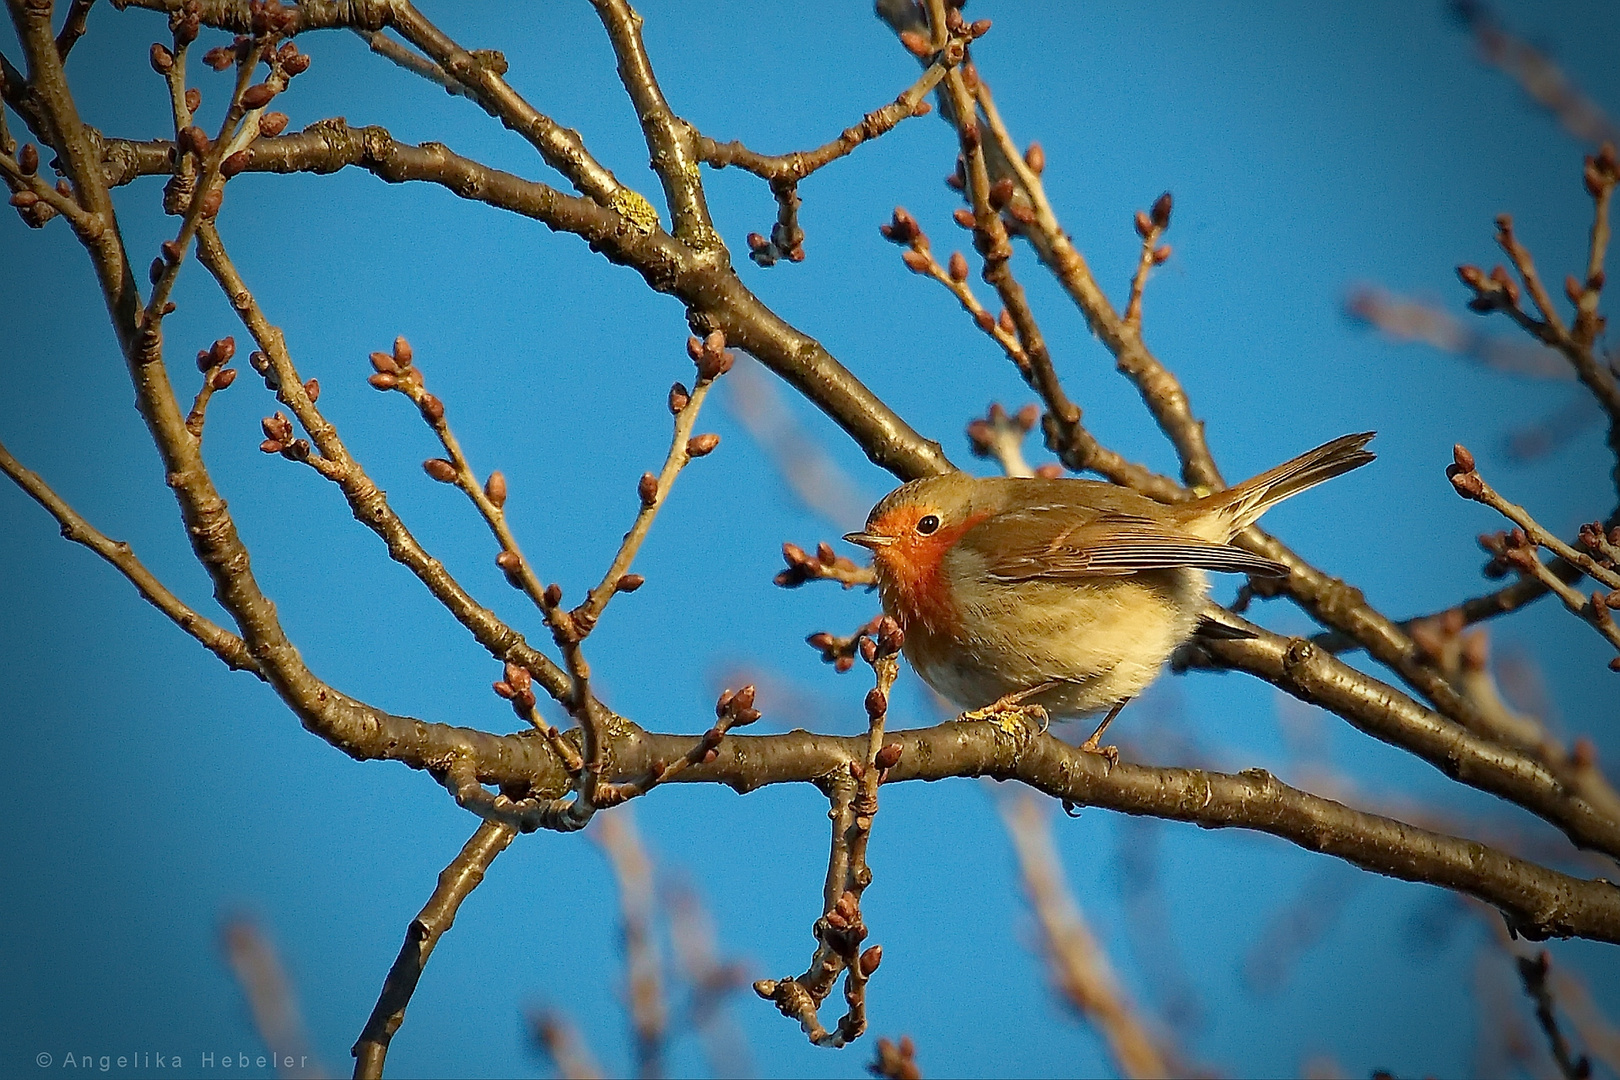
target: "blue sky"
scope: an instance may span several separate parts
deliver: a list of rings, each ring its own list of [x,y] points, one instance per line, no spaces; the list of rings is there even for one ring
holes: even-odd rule
[[[1580,147],[1477,56],[1441,5],[974,4],[996,24],[975,55],[1018,139],[1042,141],[1056,213],[1119,303],[1137,253],[1130,217],[1166,188],[1175,192],[1174,256],[1147,288],[1146,340],[1183,379],[1228,478],[1249,475],[1345,431],[1378,429],[1378,463],[1279,508],[1266,522],[1291,545],[1402,618],[1482,590],[1475,535],[1499,523],[1453,494],[1442,473],[1453,441],[1473,446],[1490,481],[1563,535],[1612,508],[1602,431],[1594,424],[1534,463],[1509,461],[1502,440],[1569,401],[1572,385],[1515,378],[1370,333],[1342,313],[1348,289],[1369,282],[1462,309],[1455,264],[1496,262],[1491,218],[1509,210],[1550,280],[1583,263],[1590,204],[1580,187]],[[6,817],[0,981],[14,988],[0,1018],[1,1071],[26,1073],[35,1054],[262,1052],[215,944],[222,915],[250,911],[278,944],[325,1064],[340,1073],[408,923],[474,824],[425,774],[346,758],[312,736],[251,676],[228,673],[10,486],[0,489],[0,720],[16,753],[0,805]],[[668,445],[664,389],[690,372],[681,307],[568,238],[425,186],[393,186],[356,172],[235,179],[220,225],[239,265],[348,443],[422,541],[493,609],[532,632],[539,624],[493,568],[491,543],[463,499],[420,473],[436,445],[405,402],[367,389],[365,354],[405,334],[476,468],[507,473],[512,524],[543,575],[574,595],[595,582],[634,511],[634,483]],[[1348,1071],[1462,1075],[1475,1059],[1477,923],[1450,916],[1439,892],[1334,867],[1271,838],[1138,822],[1090,810],[1057,828],[1068,877],[1133,996],[1154,1011],[1183,983],[1199,999],[1202,1023],[1177,1031],[1186,1056],[1228,1074],[1288,1075],[1320,1056]],[[801,641],[810,630],[851,628],[876,611],[871,595],[771,586],[783,540],[807,544],[844,530],[797,501],[721,396],[703,418],[722,448],[683,474],[637,565],[649,584],[615,603],[590,645],[599,686],[612,706],[654,729],[699,731],[728,672],[760,672],[780,687],[763,724],[808,701],[819,729],[861,727],[862,675],[835,676]],[[873,1034],[914,1036],[926,1075],[1079,1075],[1107,1068],[1096,1036],[1065,1017],[1049,995],[989,786],[966,781],[885,790],[864,909],[886,960],[870,991]],[[711,206],[745,282],[968,468],[963,425],[993,400],[1022,405],[1031,395],[944,291],[907,272],[876,230],[896,204],[910,208],[943,252],[967,239],[950,221],[951,134],[933,118],[909,122],[803,185],[807,262],[761,270],[746,261],[743,237],[774,220],[764,185],[734,170],[706,174]],[[487,687],[500,671],[310,471],[256,451],[269,397],[244,378],[211,407],[206,454],[288,629],[312,668],[337,687],[396,712],[506,732],[516,721]],[[611,1072],[629,1067],[613,886],[587,839],[542,834],[519,839],[498,861],[434,956],[388,1060],[397,1076],[528,1075],[543,1070],[521,1031],[525,1007],[563,1007]],[[40,232],[0,222],[8,288],[1,290],[0,438],[93,522],[132,545],[188,602],[214,612],[132,397],[85,258],[60,223]],[[917,67],[867,9],[733,3],[647,5],[646,44],[672,105],[707,134],[775,152],[818,145],[910,84]],[[693,880],[752,978],[803,970],[825,866],[825,803],[808,787],[735,792],[674,785],[633,808],[658,865]],[[1162,682],[1121,718],[1119,736],[1145,761],[1203,760],[1310,784],[1284,723],[1314,725],[1328,760],[1373,802],[1403,797],[1513,825],[1545,844],[1547,829],[1326,717],[1305,720],[1254,679],[1194,675]],[[658,192],[600,25],[579,5],[423,5],[458,42],[505,51],[511,83],[650,198]],[[298,127],[334,113],[556,183],[528,146],[476,109],[373,58],[352,35],[301,40],[315,64],[278,104]],[[1068,388],[1106,444],[1171,472],[1170,449],[1072,307],[1021,246],[1015,259]],[[98,6],[69,66],[86,119],[120,135],[160,137],[167,110],[145,46],[168,35],[159,16]],[[1620,756],[1602,641],[1545,603],[1494,630],[1497,651],[1535,658],[1560,727]],[[1600,104],[1620,111],[1620,11],[1597,2],[1503,6],[1503,21],[1552,53]],[[730,1004],[762,1074],[858,1076],[871,1047],[823,1051],[750,995]],[[1328,896],[1339,913],[1269,994],[1246,983],[1243,966],[1276,918]],[[174,371],[189,394],[189,351],[240,328],[205,273],[188,269],[167,331]],[[1133,940],[1121,855],[1152,846],[1166,924]],[[893,484],[811,407],[790,400],[794,416],[873,501]],[[173,230],[148,179],[116,196],[131,249],[151,253]],[[1612,949],[1575,942],[1552,947],[1613,1005],[1620,980]],[[907,674],[896,712],[925,723],[932,708]],[[1274,603],[1257,616],[1282,633],[1307,629],[1303,615]],[[217,120],[227,77],[201,72],[205,114]],[[673,1044],[676,1074],[703,1070],[696,1041]],[[1168,949],[1181,973],[1167,983],[1151,955]]]

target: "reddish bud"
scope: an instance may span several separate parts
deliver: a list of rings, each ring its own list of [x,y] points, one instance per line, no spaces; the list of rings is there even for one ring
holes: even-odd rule
[[[171,239],[160,244],[160,251],[165,261],[174,264],[180,262],[183,255],[183,250],[177,242]]]
[[[217,391],[226,389],[234,382],[238,374],[237,370],[233,368],[222,368],[215,371],[210,377],[210,383],[213,389]]]
[[[423,462],[424,471],[433,479],[442,483],[454,483],[457,476],[456,469],[449,460],[434,458]]]
[[[1010,335],[1016,333],[1016,326],[1010,313],[1007,309],[1002,309],[999,315],[997,322],[1001,330]]]
[[[987,311],[980,310],[974,314],[975,321],[982,330],[988,333],[994,330],[996,325],[995,320]]]
[[[885,715],[888,707],[887,695],[881,690],[874,687],[865,696],[864,704],[869,719],[874,720]]]
[[[638,495],[644,507],[651,507],[657,501],[658,487],[658,478],[650,472],[645,472],[638,483]]]
[[[248,87],[243,93],[240,100],[243,108],[250,111],[264,108],[274,98],[276,91],[267,84],[259,83]]]
[[[746,235],[746,244],[752,252],[758,252],[767,249],[770,245],[770,241],[762,234],[756,232],[752,232]]]
[[[930,268],[930,259],[920,252],[913,250],[907,250],[902,255],[903,262],[912,271],[918,273],[927,273]]]
[[[424,393],[419,403],[419,407],[424,417],[432,423],[436,424],[443,420],[445,409],[443,402],[435,396],[429,393]]]
[[[1152,205],[1150,212],[1150,217],[1152,224],[1161,230],[1167,229],[1170,223],[1173,204],[1172,194],[1168,190],[1159,196]]]
[[[156,285],[163,275],[166,268],[165,262],[160,258],[154,258],[149,267],[149,280],[151,284]]]
[[[686,453],[689,458],[696,458],[705,456],[712,452],[720,443],[720,435],[712,433],[705,433],[691,438],[686,445]]]
[[[1160,245],[1153,250],[1151,254],[1151,259],[1154,265],[1162,265],[1171,257],[1172,249],[1170,245]]]
[[[259,448],[263,453],[270,454],[278,454],[282,449],[284,444],[272,439],[267,439],[261,442]]]
[[[380,391],[392,390],[397,386],[398,380],[395,375],[380,372],[368,377],[367,381],[374,388]]]
[[[846,655],[838,657],[834,662],[834,668],[836,673],[844,673],[852,669],[854,664],[853,658]]]
[[[671,387],[668,396],[667,402],[669,410],[672,414],[677,414],[687,407],[690,401],[690,395],[686,387],[679,382],[675,382]]]
[[[397,364],[402,368],[411,366],[413,359],[413,351],[408,341],[402,336],[397,336],[393,344],[392,355]]]
[[[254,159],[251,149],[245,149],[228,155],[220,164],[220,172],[221,176],[228,179],[246,170]]]
[[[174,57],[171,51],[160,43],[153,43],[150,48],[149,55],[149,60],[154,71],[160,74],[166,74],[172,70],[174,63]]]
[[[12,194],[8,201],[11,205],[20,209],[27,209],[40,201],[39,197],[35,192],[28,190],[22,190]]]
[[[1472,289],[1481,290],[1485,288],[1487,278],[1483,271],[1477,266],[1465,264],[1457,267],[1457,273],[1460,279]]]
[[[38,149],[31,143],[27,143],[22,146],[17,156],[19,167],[25,175],[34,175],[37,171],[40,161]]]
[[[874,759],[875,766],[881,770],[888,770],[894,768],[899,762],[902,756],[903,750],[902,744],[895,742],[890,742],[879,749]]]
[[[992,184],[988,196],[991,207],[998,211],[1004,208],[1012,199],[1015,189],[1013,181],[1009,178],[1003,177]]]
[[[1474,456],[1466,447],[1459,443],[1454,445],[1453,449],[1454,461],[1457,467],[1464,471],[1473,471],[1476,467],[1476,462]]]
[[[203,60],[206,65],[217,72],[222,71],[231,66],[235,61],[236,57],[235,48],[227,46],[218,46],[207,51],[204,55]]]
[[[862,636],[858,640],[858,647],[863,660],[870,664],[876,660],[878,654],[876,643],[869,637]]]
[[[958,208],[953,213],[953,220],[961,227],[965,229],[971,229],[975,227],[976,220],[971,210],[964,208]]]
[[[309,67],[312,59],[306,54],[296,53],[283,59],[283,67],[288,77],[294,77],[305,72]]]
[[[209,143],[207,135],[197,125],[189,125],[178,132],[178,141],[182,148],[200,156],[206,153]]]
[[[223,191],[220,187],[216,186],[210,189],[204,197],[201,206],[201,213],[206,218],[212,218],[216,216],[222,204],[223,196]]]
[[[960,251],[952,253],[948,265],[948,271],[951,278],[958,283],[966,282],[969,274],[969,265],[964,255]]]
[[[915,117],[919,117],[927,115],[932,111],[932,106],[927,100],[923,100],[916,103],[911,110],[911,116]]]
[[[1463,497],[1474,500],[1479,499],[1483,492],[1483,482],[1476,472],[1463,469],[1455,463],[1447,468],[1446,473],[1456,491]]]
[[[517,553],[509,550],[502,550],[496,557],[495,562],[500,569],[509,574],[515,573],[521,566],[521,560]]]
[[[505,699],[511,700],[515,694],[513,687],[508,683],[504,681],[497,681],[492,684],[492,688],[497,695]]]
[[[260,135],[267,137],[274,137],[280,135],[288,126],[290,119],[287,114],[277,111],[265,112],[260,118],[259,123]]]
[[[880,966],[883,954],[881,945],[874,945],[862,952],[859,959],[859,969],[863,978],[870,978]]]
[[[487,499],[497,508],[503,507],[508,497],[507,483],[503,473],[499,471],[495,471],[490,474],[484,486],[484,491]]]
[[[399,367],[388,353],[373,352],[368,355],[371,364],[377,372],[392,375],[398,375]]]
[[[641,575],[632,573],[621,576],[615,584],[616,591],[623,593],[631,593],[639,589],[645,582],[645,578]]]
[[[899,34],[899,39],[902,45],[915,56],[921,59],[932,57],[933,49],[928,37],[915,31],[908,30]]]
[[[1135,215],[1134,222],[1135,229],[1139,236],[1146,238],[1152,230],[1152,224],[1146,212],[1138,210]]]
[[[1045,463],[1035,468],[1034,472],[1036,477],[1044,479],[1056,479],[1064,476],[1064,469],[1060,464],[1054,463]]]
[[[184,100],[188,110],[194,113],[199,109],[202,101],[202,96],[200,90],[194,87],[186,90],[184,96]]]
[[[563,595],[561,587],[556,583],[550,583],[545,589],[543,593],[543,600],[549,607],[554,608],[560,605]]]
[[[989,32],[992,27],[992,20],[988,19],[981,19],[973,22],[968,28],[972,37],[976,39],[983,36]]]
[[[303,388],[307,396],[312,404],[319,400],[320,392],[320,386],[317,379],[312,378],[303,383]]]
[[[1025,162],[1032,172],[1038,175],[1043,172],[1046,164],[1043,148],[1039,142],[1031,142],[1025,153]]]

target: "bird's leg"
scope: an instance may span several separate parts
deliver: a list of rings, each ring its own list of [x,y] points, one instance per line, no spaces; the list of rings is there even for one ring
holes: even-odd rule
[[[1113,706],[1091,736],[1078,748],[1082,751],[1099,754],[1107,759],[1111,767],[1118,763],[1119,753],[1117,746],[1100,746],[1100,738],[1105,730],[1129,702],[1132,698],[1126,698]]]
[[[984,707],[962,713],[960,719],[965,721],[998,720],[1011,716],[1031,716],[1039,722],[1042,734],[1046,731],[1049,720],[1046,710],[1038,705],[1022,705],[1025,699],[1062,684],[1064,680],[1053,679],[1006,695]]]

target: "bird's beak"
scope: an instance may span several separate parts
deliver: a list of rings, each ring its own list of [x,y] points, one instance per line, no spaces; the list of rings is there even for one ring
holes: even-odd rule
[[[895,542],[895,538],[891,537],[863,532],[852,532],[844,535],[843,539],[847,542],[874,550],[891,545]]]

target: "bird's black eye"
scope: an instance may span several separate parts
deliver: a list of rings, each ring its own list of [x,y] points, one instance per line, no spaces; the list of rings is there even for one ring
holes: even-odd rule
[[[930,514],[921,518],[917,523],[915,527],[917,532],[922,535],[929,535],[935,532],[939,528],[941,523],[937,515]]]

